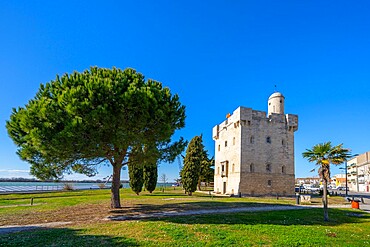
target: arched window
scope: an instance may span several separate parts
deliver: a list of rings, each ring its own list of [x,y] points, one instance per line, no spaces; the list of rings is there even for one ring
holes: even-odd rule
[[[232,173],[236,172],[235,171],[235,164],[232,164]]]
[[[220,151],[220,145],[218,145],[218,151]]]
[[[233,137],[233,145],[235,145],[235,137]]]
[[[282,174],[285,174],[286,172],[286,168],[284,164],[282,167]]]
[[[282,144],[284,147],[285,143],[285,140],[283,138],[282,140]]]
[[[253,173],[254,171],[254,164],[252,162],[250,165],[250,172]]]

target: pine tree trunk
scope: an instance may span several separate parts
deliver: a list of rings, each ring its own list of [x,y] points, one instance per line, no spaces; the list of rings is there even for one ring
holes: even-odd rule
[[[111,208],[121,208],[120,199],[120,191],[119,191],[121,183],[120,182],[120,177],[122,165],[120,164],[116,164],[114,165],[113,166],[113,175],[112,179],[111,196]]]
[[[327,189],[327,180],[325,179],[323,179],[323,194],[322,198],[324,213],[324,221],[329,221],[328,210],[328,206]]]
[[[199,178],[198,183],[198,190],[201,191],[201,182]]]

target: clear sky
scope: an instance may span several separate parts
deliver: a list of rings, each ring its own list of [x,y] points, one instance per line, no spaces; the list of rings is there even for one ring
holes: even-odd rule
[[[186,107],[186,127],[176,134],[189,140],[196,135],[203,134],[205,145],[210,155],[214,155],[214,143],[212,139],[212,127],[225,119],[225,115],[240,106],[267,111],[267,99],[274,91],[274,84],[285,97],[285,112],[299,115],[299,128],[295,136],[295,168],[297,177],[317,175],[309,171],[315,166],[300,157],[302,152],[320,142],[331,141],[335,144],[343,143],[355,153],[370,151],[370,1],[350,1],[346,0],[318,1],[266,1],[262,0],[208,1],[143,1],[55,1],[19,1],[0,1],[0,177],[28,177],[29,165],[16,156],[16,147],[8,136],[5,126],[13,107],[24,106],[36,93],[41,83],[45,83],[62,74],[85,70],[92,66],[125,68],[130,66],[150,78],[160,81],[180,96],[180,100]],[[177,162],[173,164],[160,164],[159,175],[165,173],[172,180],[178,177],[179,169]],[[111,167],[101,167],[98,179],[111,174]],[[336,167],[331,174],[342,173]],[[73,175],[66,178],[85,178]],[[122,178],[128,178],[125,172]]]

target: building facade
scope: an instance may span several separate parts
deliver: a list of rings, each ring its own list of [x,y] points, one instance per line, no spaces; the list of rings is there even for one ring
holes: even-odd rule
[[[334,188],[341,187],[345,187],[346,185],[346,178],[345,174],[337,174],[332,177],[330,185]]]
[[[350,191],[359,192],[370,192],[370,151],[365,153],[364,153],[357,156],[347,162],[347,176],[348,186]]]
[[[284,114],[284,96],[280,93],[276,92],[269,97],[268,102],[268,113],[244,107],[239,107],[234,111],[232,115],[228,114],[226,120],[213,128],[213,138],[215,142],[215,166],[214,189],[216,193],[225,194],[262,195],[292,195],[294,192],[295,178],[294,167],[294,133],[298,128],[298,116],[291,114]]]

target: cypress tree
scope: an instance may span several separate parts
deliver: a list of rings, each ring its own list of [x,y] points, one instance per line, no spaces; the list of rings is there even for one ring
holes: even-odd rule
[[[137,163],[131,162],[128,164],[129,178],[129,184],[132,190],[138,195],[142,190],[144,182],[143,175],[143,166],[141,163]]]
[[[143,175],[143,162],[142,155],[143,153],[140,147],[134,147],[132,151],[132,155],[130,156],[128,164],[129,180],[129,184],[132,190],[138,195],[142,190],[144,182]]]
[[[209,159],[207,151],[204,149],[204,145],[202,143],[203,150],[202,154],[203,152],[201,163],[200,172],[198,182],[198,190],[201,190],[201,182],[206,182],[207,184],[212,181],[214,180],[214,169],[212,168],[214,165],[214,158]]]
[[[143,172],[144,174],[144,188],[151,193],[155,190],[157,183],[158,173],[157,164],[147,163],[145,163]]]
[[[201,164],[204,154],[204,148],[202,142],[202,136],[195,136],[190,142],[188,146],[186,151],[186,155],[184,159],[184,165],[180,175],[182,180],[184,191],[190,195],[192,195],[192,192],[196,191],[200,173]]]

